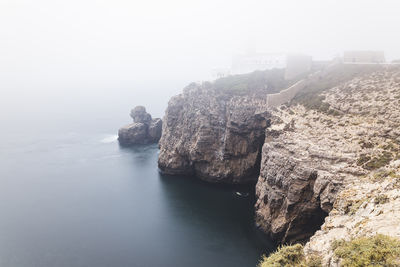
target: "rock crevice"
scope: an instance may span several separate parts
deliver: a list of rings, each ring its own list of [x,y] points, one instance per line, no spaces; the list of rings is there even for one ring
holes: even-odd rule
[[[264,79],[266,74],[260,72],[255,79],[262,78],[262,86],[251,88],[246,87],[240,90],[221,88],[221,83],[237,82],[239,78],[248,83],[247,76],[219,81],[215,83],[192,84],[185,88],[183,94],[173,97],[169,102],[164,119],[163,133],[160,142],[160,151],[158,163],[161,171],[168,174],[181,175],[193,175],[203,180],[211,182],[234,183],[242,183],[255,182],[258,178],[261,155],[261,150],[265,137],[265,130],[269,125],[269,113],[266,108],[266,97],[268,93],[277,91],[276,84]],[[280,79],[283,81],[283,71],[275,71],[275,82]],[[240,79],[240,84],[232,86],[243,86]]]
[[[397,210],[400,205],[394,196],[398,189],[400,149],[399,131],[400,121],[399,103],[400,95],[400,78],[398,69],[378,67],[358,69],[338,65],[330,72],[324,71],[328,78],[320,77],[309,82],[300,97],[294,99],[292,103],[271,108],[267,106],[267,95],[279,91],[269,85],[259,90],[230,91],[222,90],[214,84],[193,84],[184,89],[184,93],[171,99],[164,120],[163,133],[160,142],[159,166],[162,171],[171,174],[195,175],[201,179],[212,182],[241,183],[257,180],[255,211],[257,226],[279,243],[305,242],[322,226],[316,236],[324,241],[318,242],[314,236],[306,246],[306,253],[322,253],[330,250],[330,244],[336,234],[348,233],[365,223],[371,232],[374,224],[379,225],[381,214],[368,213],[370,208],[386,198],[375,199],[374,190],[384,193],[384,187],[390,191],[387,195],[388,203],[395,203],[386,208],[379,208],[387,219],[390,208]],[[362,191],[363,177],[371,179],[392,179],[382,184],[369,180],[370,186],[366,193],[354,192],[355,200],[343,195],[354,187]],[[391,226],[380,226],[382,233],[396,230],[395,235],[400,236],[400,231],[390,220]],[[338,229],[342,223],[346,223],[346,231]],[[368,217],[366,222],[360,215]]]

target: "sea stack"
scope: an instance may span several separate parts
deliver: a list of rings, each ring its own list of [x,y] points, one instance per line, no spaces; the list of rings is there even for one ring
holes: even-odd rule
[[[118,135],[120,144],[124,145],[145,144],[156,143],[160,140],[162,128],[162,120],[159,118],[152,119],[152,116],[148,113],[146,111],[145,107],[141,106],[137,106],[131,110],[130,115],[133,119],[133,123],[126,125],[119,129]]]

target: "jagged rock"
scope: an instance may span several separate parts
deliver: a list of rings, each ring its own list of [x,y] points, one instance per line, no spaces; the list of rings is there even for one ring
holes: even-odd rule
[[[400,214],[399,182],[400,170],[396,162],[400,157],[399,129],[400,125],[400,70],[382,67],[378,72],[361,74],[350,81],[335,83],[335,79],[344,72],[340,69],[330,77],[332,88],[325,90],[315,99],[308,99],[314,95],[307,95],[308,104],[300,103],[268,109],[265,104],[266,91],[233,93],[217,90],[213,84],[191,85],[184,89],[184,93],[171,99],[165,116],[162,136],[160,142],[159,166],[161,170],[170,174],[193,174],[202,179],[215,182],[245,182],[250,175],[260,173],[256,188],[257,201],[255,205],[256,223],[267,234],[280,243],[288,242],[307,241],[322,224],[321,229],[304,248],[307,255],[317,254],[324,256],[324,265],[329,266],[333,255],[331,244],[335,237],[350,235],[381,233],[399,236],[398,218],[390,213]],[[383,204],[377,198],[376,193],[388,195]],[[317,105],[320,100],[325,105]]]
[[[259,227],[280,243],[290,243],[309,240],[305,246],[304,251],[307,256],[319,256],[322,260],[323,266],[341,266],[340,259],[334,256],[332,243],[340,238],[347,240],[363,236],[372,236],[378,233],[400,238],[399,216],[400,212],[399,184],[400,170],[397,160],[400,156],[400,145],[397,130],[400,125],[400,79],[400,69],[393,66],[365,75],[360,75],[349,81],[325,91],[320,96],[330,109],[340,111],[340,113],[317,109],[305,109],[303,105],[293,105],[288,108],[279,108],[271,110],[272,126],[267,129],[265,142],[263,149],[260,175],[256,188],[257,199],[256,206],[256,221]],[[320,230],[314,233],[320,224]]]
[[[318,170],[306,164],[301,160],[297,159],[283,147],[276,146],[271,142],[264,144],[261,166],[260,176],[256,188],[257,201],[256,206],[256,223],[262,230],[280,243],[299,241],[305,240],[313,234],[323,222],[323,220],[330,210],[329,205],[321,205],[321,193],[331,193],[324,191],[328,182],[325,176],[322,182],[318,174]],[[324,197],[329,200],[329,195]]]
[[[162,120],[158,118],[152,119],[151,114],[147,113],[145,107],[141,106],[138,106],[131,110],[130,116],[132,117],[134,122],[119,129],[118,135],[119,137],[118,139],[121,144],[125,145],[142,144],[157,143],[161,137],[162,125]]]
[[[152,118],[150,114],[146,112],[146,111],[145,107],[141,106],[137,106],[131,110],[130,115],[135,123],[143,123],[147,124],[151,122]]]
[[[151,141],[153,142],[157,142],[160,140],[162,131],[162,120],[159,118],[155,118],[157,119],[153,119],[150,124],[148,130],[148,135]]]
[[[158,163],[161,171],[168,174],[179,174],[194,175],[201,179],[212,182],[237,183],[243,183],[256,180],[259,170],[259,165],[262,145],[264,141],[264,130],[269,124],[269,115],[265,108],[267,88],[260,91],[253,91],[238,95],[230,91],[221,90],[210,84],[205,83],[201,85],[193,84],[185,88],[183,94],[173,97],[169,102],[164,119],[163,133],[160,142],[160,151]]]
[[[133,123],[128,125],[127,125],[119,129],[118,136],[119,134],[119,140],[121,144],[129,145],[134,144],[145,144],[149,143],[147,131],[148,126],[146,124],[142,123]]]
[[[400,94],[400,68],[389,67],[366,76],[360,76],[347,83],[327,91],[324,94],[326,101],[332,108],[341,109],[347,105],[348,112],[339,117],[331,116],[331,125],[336,131],[339,142],[332,143],[331,147],[339,147],[342,153],[352,150],[355,154],[353,158],[357,160],[351,166],[347,165],[337,166],[336,170],[341,170],[344,176],[342,189],[337,192],[331,210],[320,230],[315,233],[305,247],[305,255],[320,255],[324,267],[342,266],[340,260],[334,256],[332,245],[335,240],[343,239],[348,241],[354,238],[382,234],[400,238],[400,200],[399,196],[400,192],[399,182],[400,178],[400,170],[397,160],[400,156],[400,142],[398,142],[398,132],[394,133],[400,127],[400,108],[399,104]],[[331,135],[324,135],[324,139],[329,140]],[[358,175],[354,174],[357,169]],[[365,158],[365,162],[360,160]],[[381,159],[377,161],[373,159]]]

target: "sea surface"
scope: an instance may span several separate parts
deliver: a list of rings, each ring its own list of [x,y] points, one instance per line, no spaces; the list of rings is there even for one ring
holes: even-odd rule
[[[116,134],[119,126],[130,122],[129,109],[138,104],[145,104],[153,115],[162,115],[170,96],[179,92],[179,88],[171,85],[171,90],[157,94],[157,100],[150,91],[138,93],[132,90],[104,90],[95,94],[83,94],[77,91],[59,95],[55,93],[44,99],[40,96],[24,98],[24,93],[11,99],[2,107],[0,121],[0,267],[9,267],[192,267],[236,267],[255,266],[262,255],[274,248],[273,244],[256,230],[253,219],[254,186],[235,187],[207,184],[191,177],[173,177],[160,175],[157,168],[158,145],[121,147],[118,143]],[[240,196],[235,192],[250,193],[248,197]]]

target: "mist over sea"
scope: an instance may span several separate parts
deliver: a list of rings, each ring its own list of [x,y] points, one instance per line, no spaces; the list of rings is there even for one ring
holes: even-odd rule
[[[145,105],[154,118],[162,116],[170,96],[178,94],[187,81],[165,83],[155,82],[132,88],[86,89],[82,91],[76,88],[50,91],[46,94],[37,94],[22,90],[9,90],[1,105],[0,158],[0,266],[32,267],[37,266],[67,267],[94,266],[98,267],[147,266],[255,266],[262,254],[272,248],[272,244],[259,235],[253,224],[253,197],[239,197],[235,191],[252,191],[251,187],[237,188],[207,184],[188,177],[173,177],[161,176],[157,169],[158,146],[154,145],[125,148],[119,146],[116,136],[119,127],[130,122],[129,110],[136,105]]]

